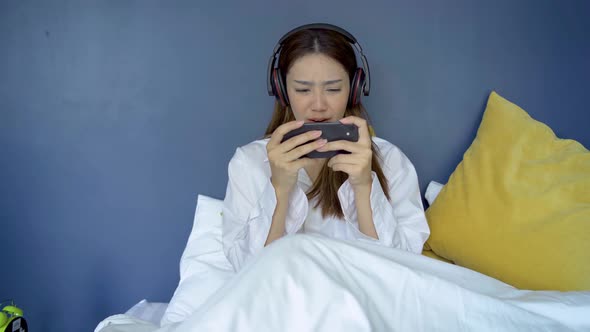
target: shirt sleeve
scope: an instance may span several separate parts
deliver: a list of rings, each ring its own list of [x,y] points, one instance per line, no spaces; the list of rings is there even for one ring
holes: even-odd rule
[[[353,189],[347,179],[340,188],[338,193],[350,237],[357,240],[376,243],[420,254],[430,233],[425,215],[420,192],[417,174],[414,167],[407,157],[398,148],[393,148],[383,157],[382,169],[388,181],[390,200],[386,197],[375,172],[372,172],[372,183],[370,201],[374,225],[379,239],[375,239],[359,231],[357,213]]]
[[[222,239],[224,252],[236,272],[263,248],[269,232],[275,208],[277,203],[275,191],[270,180],[270,171],[268,165],[261,161],[265,156],[257,160],[253,160],[252,154],[243,152],[242,148],[238,148],[230,161],[228,168],[228,182],[223,207],[223,218]],[[297,185],[291,195],[286,219],[285,230],[286,235],[295,233],[301,228],[307,214],[308,207],[307,196]]]

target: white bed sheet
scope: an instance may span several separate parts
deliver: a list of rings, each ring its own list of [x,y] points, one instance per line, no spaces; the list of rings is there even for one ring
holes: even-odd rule
[[[362,243],[354,243],[310,235],[294,235],[274,242],[184,321],[161,327],[128,315],[118,315],[105,319],[102,332],[155,332],[206,331],[304,331],[328,330],[349,331],[519,331],[590,331],[590,292],[565,292],[520,290],[474,271],[408,252]]]
[[[108,325],[121,325],[120,328],[125,328],[123,324],[135,325],[136,328],[142,329],[146,331],[151,331],[158,328],[163,315],[169,304],[170,303],[150,302],[145,299],[143,299],[129,309],[123,314],[112,316],[99,323],[95,329],[95,332],[99,331],[104,327]]]

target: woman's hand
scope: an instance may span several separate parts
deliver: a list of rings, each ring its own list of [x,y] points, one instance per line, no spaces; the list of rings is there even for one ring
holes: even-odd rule
[[[311,165],[312,161],[310,158],[300,158],[308,153],[313,151],[327,143],[325,139],[316,140],[321,136],[321,131],[310,131],[293,137],[282,143],[281,142],[285,134],[303,125],[304,121],[291,121],[280,126],[274,131],[267,145],[267,153],[271,169],[271,182],[275,190],[277,197],[287,197],[297,183],[298,173],[299,169]],[[314,140],[306,144],[305,143],[311,140]]]
[[[357,126],[359,130],[359,141],[353,142],[342,140],[329,142],[317,150],[321,152],[343,150],[350,152],[350,154],[340,154],[333,157],[329,160],[328,165],[335,171],[341,171],[348,174],[348,179],[354,190],[371,188],[372,180],[372,156],[371,141],[366,120],[355,116],[350,116],[339,120],[344,124],[353,124]]]

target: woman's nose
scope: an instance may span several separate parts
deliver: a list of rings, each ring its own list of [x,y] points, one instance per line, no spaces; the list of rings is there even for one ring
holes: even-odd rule
[[[317,111],[322,111],[326,109],[327,107],[326,99],[324,95],[325,94],[321,92],[317,92],[314,97],[312,110]]]

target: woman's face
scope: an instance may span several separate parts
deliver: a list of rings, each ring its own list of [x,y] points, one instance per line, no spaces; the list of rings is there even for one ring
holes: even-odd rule
[[[303,120],[306,122],[334,122],[343,118],[346,110],[350,87],[349,77],[343,66],[335,60],[323,54],[308,54],[295,61],[286,76],[286,84],[289,101],[296,120]]]

